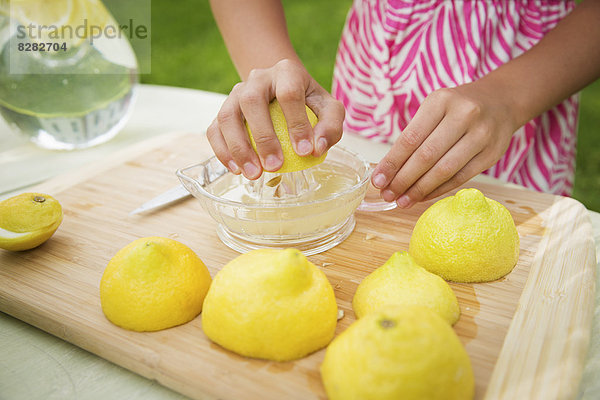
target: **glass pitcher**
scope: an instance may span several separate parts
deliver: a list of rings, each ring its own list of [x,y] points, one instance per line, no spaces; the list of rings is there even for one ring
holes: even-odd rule
[[[0,113],[15,130],[43,148],[69,150],[89,147],[105,142],[115,136],[125,123],[131,111],[138,78],[136,58],[126,36],[120,34],[118,25],[100,0],[0,0]]]

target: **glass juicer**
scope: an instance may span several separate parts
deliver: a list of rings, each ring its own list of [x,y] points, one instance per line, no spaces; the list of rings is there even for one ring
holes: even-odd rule
[[[214,156],[201,163],[177,170],[177,176],[188,191],[201,202],[202,206],[217,223],[217,234],[224,244],[239,252],[262,248],[295,248],[307,255],[317,254],[333,247],[345,240],[352,232],[355,226],[354,212],[358,210],[379,211],[395,208],[395,203],[386,203],[379,199],[367,202],[365,198],[372,170],[371,165],[355,153],[339,146],[330,149],[324,162],[306,170],[279,174],[266,172],[257,180],[251,181],[240,175],[231,174]]]

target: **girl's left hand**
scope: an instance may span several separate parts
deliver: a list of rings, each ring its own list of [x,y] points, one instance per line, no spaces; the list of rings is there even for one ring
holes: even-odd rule
[[[518,127],[511,117],[509,105],[493,100],[499,98],[498,93],[490,92],[474,82],[453,88],[436,90],[427,97],[391,149],[377,166],[372,176],[372,184],[381,191],[381,196],[386,202],[396,201],[399,207],[408,208],[420,201],[432,199],[459,186],[497,162],[506,151],[512,135]]]

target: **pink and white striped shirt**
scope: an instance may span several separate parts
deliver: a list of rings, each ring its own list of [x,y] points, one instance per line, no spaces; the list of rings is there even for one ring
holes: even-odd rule
[[[392,142],[399,136],[428,94],[439,88],[456,86],[476,80],[532,47],[565,16],[575,7],[574,0],[355,0],[346,21],[339,47],[334,72],[333,93],[346,107],[345,133],[354,133],[382,142]],[[535,190],[569,196],[573,188],[579,96],[574,95],[526,124],[513,135],[507,151],[500,160],[485,173],[505,181],[516,183]]]

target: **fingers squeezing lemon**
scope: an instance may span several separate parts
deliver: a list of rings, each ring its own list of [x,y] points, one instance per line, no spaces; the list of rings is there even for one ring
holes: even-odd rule
[[[25,193],[0,202],[0,248],[13,251],[29,250],[40,245],[50,238],[59,226],[63,217],[62,208],[58,201],[47,194],[35,193]]]
[[[281,145],[284,158],[283,166],[275,172],[280,173],[294,172],[306,169],[322,163],[326,157],[327,152],[318,157],[312,155],[300,156],[294,151],[289,134],[287,123],[279,102],[275,99],[269,105],[269,109],[275,133]],[[308,106],[305,106],[307,115],[311,126],[313,127],[318,123],[318,118]],[[251,143],[256,152],[256,144],[249,126],[246,121],[246,127],[248,131]]]

